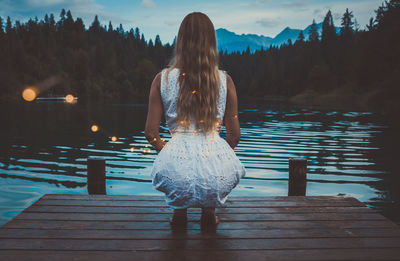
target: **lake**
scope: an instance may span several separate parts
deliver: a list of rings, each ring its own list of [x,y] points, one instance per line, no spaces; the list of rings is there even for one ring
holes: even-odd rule
[[[239,145],[235,148],[235,152],[246,167],[247,175],[233,191],[231,196],[286,196],[288,189],[288,159],[294,157],[305,157],[308,161],[308,172],[307,195],[339,195],[352,196],[372,207],[395,222],[400,223],[400,179],[396,160],[399,138],[399,129],[377,112],[320,108],[291,105],[285,102],[265,102],[265,104],[241,105],[239,109],[242,136]],[[86,161],[88,156],[93,156],[106,158],[107,194],[162,195],[151,186],[150,169],[157,152],[148,145],[143,133],[147,109],[146,105],[112,104],[107,105],[95,104],[68,103],[53,101],[36,101],[29,103],[0,105],[0,118],[2,126],[0,130],[0,225],[4,224],[46,193],[87,194],[86,177]],[[161,130],[161,136],[167,141],[171,137],[164,123]],[[91,132],[92,123],[99,126],[98,132]],[[116,142],[111,140],[111,136],[117,136]],[[221,137],[226,132],[222,129]]]

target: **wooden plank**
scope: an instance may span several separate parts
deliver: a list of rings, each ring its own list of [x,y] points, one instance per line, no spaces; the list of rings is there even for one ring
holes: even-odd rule
[[[355,250],[351,249],[321,249],[299,250],[255,250],[233,251],[198,251],[194,250],[154,251],[149,252],[139,251],[135,252],[129,251],[45,251],[26,251],[12,250],[0,252],[0,257],[5,260],[25,260],[56,261],[73,260],[78,261],[91,259],[100,261],[107,260],[179,260],[186,260],[190,261],[195,260],[228,260],[232,261],[241,260],[263,261],[268,260],[308,260],[312,261],[317,260],[335,261],[340,260],[355,260],[360,261],[375,260],[398,260],[399,250],[395,249],[372,249]]]
[[[330,228],[334,229],[353,228],[398,228],[395,224],[386,220],[344,220],[342,221],[267,221],[233,222],[222,222],[218,225],[218,229],[272,229],[276,228],[283,229],[293,229],[298,228],[302,229],[311,228]],[[2,226],[5,228],[24,228],[47,229],[141,229],[148,230],[161,229],[170,230],[171,228],[169,222],[124,221],[70,221],[59,221],[49,220],[45,222],[41,220],[21,220],[15,219]],[[198,223],[188,222],[187,229],[200,229],[200,224]]]
[[[347,207],[364,206],[364,204],[358,201],[324,201],[316,201],[312,203],[305,201],[230,201],[226,202],[225,206],[233,208],[238,207],[245,207],[247,208],[252,207],[256,208],[273,207],[302,207],[306,206],[323,207]],[[132,201],[110,200],[83,200],[61,199],[41,199],[34,204],[39,205],[56,205],[61,206],[66,205],[89,206],[127,206],[150,207],[167,207],[164,201]]]
[[[318,249],[296,250],[241,250],[237,251],[217,250],[212,251],[190,250],[184,250],[162,251],[157,250],[151,251],[70,251],[20,250],[5,250],[0,252],[0,260],[43,261],[68,261],[72,260],[77,261],[87,261],[89,256],[91,260],[103,261],[106,260],[110,261],[133,260],[183,260],[188,261],[211,260],[223,260],[238,261],[249,260],[256,261],[275,260],[279,261],[296,260],[310,260],[308,261],[323,260],[327,261],[350,260],[365,261],[372,260],[376,261],[383,260],[397,260],[400,253],[398,249],[384,249],[371,248],[367,249]]]
[[[36,205],[31,205],[22,212],[29,213],[71,213],[69,212],[78,213],[98,213],[119,214],[150,213],[159,214],[161,213],[172,214],[173,210],[169,208],[157,208],[135,207],[121,207],[117,206],[111,207],[107,206],[103,207],[89,206],[58,206]],[[277,208],[273,207],[261,208],[229,208],[225,207],[216,209],[217,213],[247,214],[254,213],[264,214],[271,213],[321,213],[319,212],[328,213],[377,213],[368,207],[320,207],[306,206],[304,207],[281,207]],[[187,213],[201,213],[201,208],[189,208]]]
[[[221,221],[287,221],[302,220],[306,221],[321,220],[387,220],[383,216],[377,213],[307,213],[299,214],[287,213],[283,214],[279,213],[261,214],[256,213],[248,214],[225,214],[221,213],[217,215]],[[23,220],[43,220],[44,222],[47,220],[86,220],[109,221],[166,221],[170,218],[170,214],[157,214],[153,213],[149,214],[114,214],[106,213],[108,214],[99,213],[101,214],[85,213],[22,213],[14,219]],[[187,218],[191,221],[200,221],[200,215],[189,213]]]
[[[400,238],[311,238],[269,239],[232,239],[227,238],[223,239],[179,239],[169,240],[127,239],[123,240],[111,239],[98,239],[94,240],[80,239],[0,239],[0,250],[36,250],[34,249],[49,250],[89,251],[93,250],[112,251],[142,251],[161,250],[165,251],[178,249],[184,246],[186,250],[216,250],[220,249],[229,250],[271,250],[294,249],[321,249],[338,248],[342,249],[355,248],[361,249],[370,248],[398,248],[400,251]]]
[[[49,230],[43,229],[29,229],[7,228],[2,228],[0,231],[0,238],[56,238],[63,239],[61,238],[100,239],[190,239],[206,239],[213,238],[220,239],[229,238],[233,239],[258,238],[328,238],[337,237],[335,238],[351,237],[377,237],[382,238],[386,237],[391,238],[395,237],[400,238],[400,229],[386,228],[352,228],[342,229],[320,228],[296,229],[280,229],[250,230],[246,229],[240,230],[230,230],[218,229],[218,233],[201,233],[197,230],[191,230],[174,232],[170,230],[115,230],[111,229],[93,230],[82,229],[78,230],[66,229],[53,229]]]
[[[163,196],[149,195],[93,195],[71,194],[45,194],[42,199],[61,199],[96,200],[113,200],[144,201],[165,201]],[[352,201],[357,200],[352,197],[336,196],[272,196],[258,197],[244,196],[240,197],[236,196],[233,196],[228,198],[227,202],[232,201],[308,201],[306,202],[315,201],[337,200],[342,201]]]

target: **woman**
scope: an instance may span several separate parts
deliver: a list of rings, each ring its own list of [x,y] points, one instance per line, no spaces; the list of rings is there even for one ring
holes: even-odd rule
[[[238,183],[245,174],[245,169],[233,151],[240,138],[240,130],[237,111],[237,98],[234,83],[229,75],[218,69],[218,54],[214,26],[208,17],[203,13],[195,12],[186,16],[180,25],[171,66],[156,75],[151,86],[145,131],[145,135],[147,139],[159,153],[154,162],[151,175],[154,187],[158,190],[164,192],[167,204],[174,209],[174,214],[170,222],[174,225],[187,223],[187,207],[201,207],[202,211],[201,224],[216,225],[219,221],[215,214],[215,207],[221,206],[226,200],[229,193]],[[161,140],[159,134],[160,121],[163,113],[172,136],[168,144]],[[220,126],[223,122],[226,128],[226,141],[219,136]]]

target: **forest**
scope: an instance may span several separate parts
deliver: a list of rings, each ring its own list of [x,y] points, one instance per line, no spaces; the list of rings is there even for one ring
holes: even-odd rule
[[[220,52],[220,67],[230,74],[235,83],[240,102],[259,100],[267,101],[272,97],[282,97],[296,103],[305,104],[323,104],[346,105],[353,104],[385,111],[399,110],[400,56],[400,0],[390,0],[382,3],[375,12],[376,16],[371,18],[365,30],[360,28],[355,21],[353,13],[347,9],[341,19],[340,34],[336,34],[331,12],[326,13],[321,36],[314,26],[308,39],[304,39],[302,32],[296,41],[280,46],[274,46],[251,53],[250,51],[232,53]],[[147,103],[150,85],[156,73],[167,66],[173,54],[173,44],[162,44],[159,35],[153,40],[147,40],[138,27],[127,31],[120,25],[114,28],[111,22],[107,25],[102,25],[97,16],[87,30],[81,18],[74,19],[71,12],[63,9],[57,21],[53,14],[47,15],[41,20],[34,18],[24,23],[0,16],[0,101],[21,101],[21,92],[26,86],[35,84],[53,76],[61,77],[62,81],[39,96],[63,96],[68,93],[78,96],[80,100],[84,100],[120,103]]]

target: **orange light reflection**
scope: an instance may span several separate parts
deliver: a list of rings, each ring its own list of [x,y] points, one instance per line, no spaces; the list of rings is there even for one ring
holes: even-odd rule
[[[74,97],[73,95],[69,94],[65,96],[65,101],[68,103],[73,103],[75,98]]]
[[[99,129],[100,128],[96,125],[92,125],[91,127],[91,131],[93,132],[97,132]]]
[[[22,91],[22,96],[25,101],[30,101],[28,102],[35,100],[37,96],[37,92],[35,88],[31,87],[27,87],[29,88],[24,89],[23,93]]]

